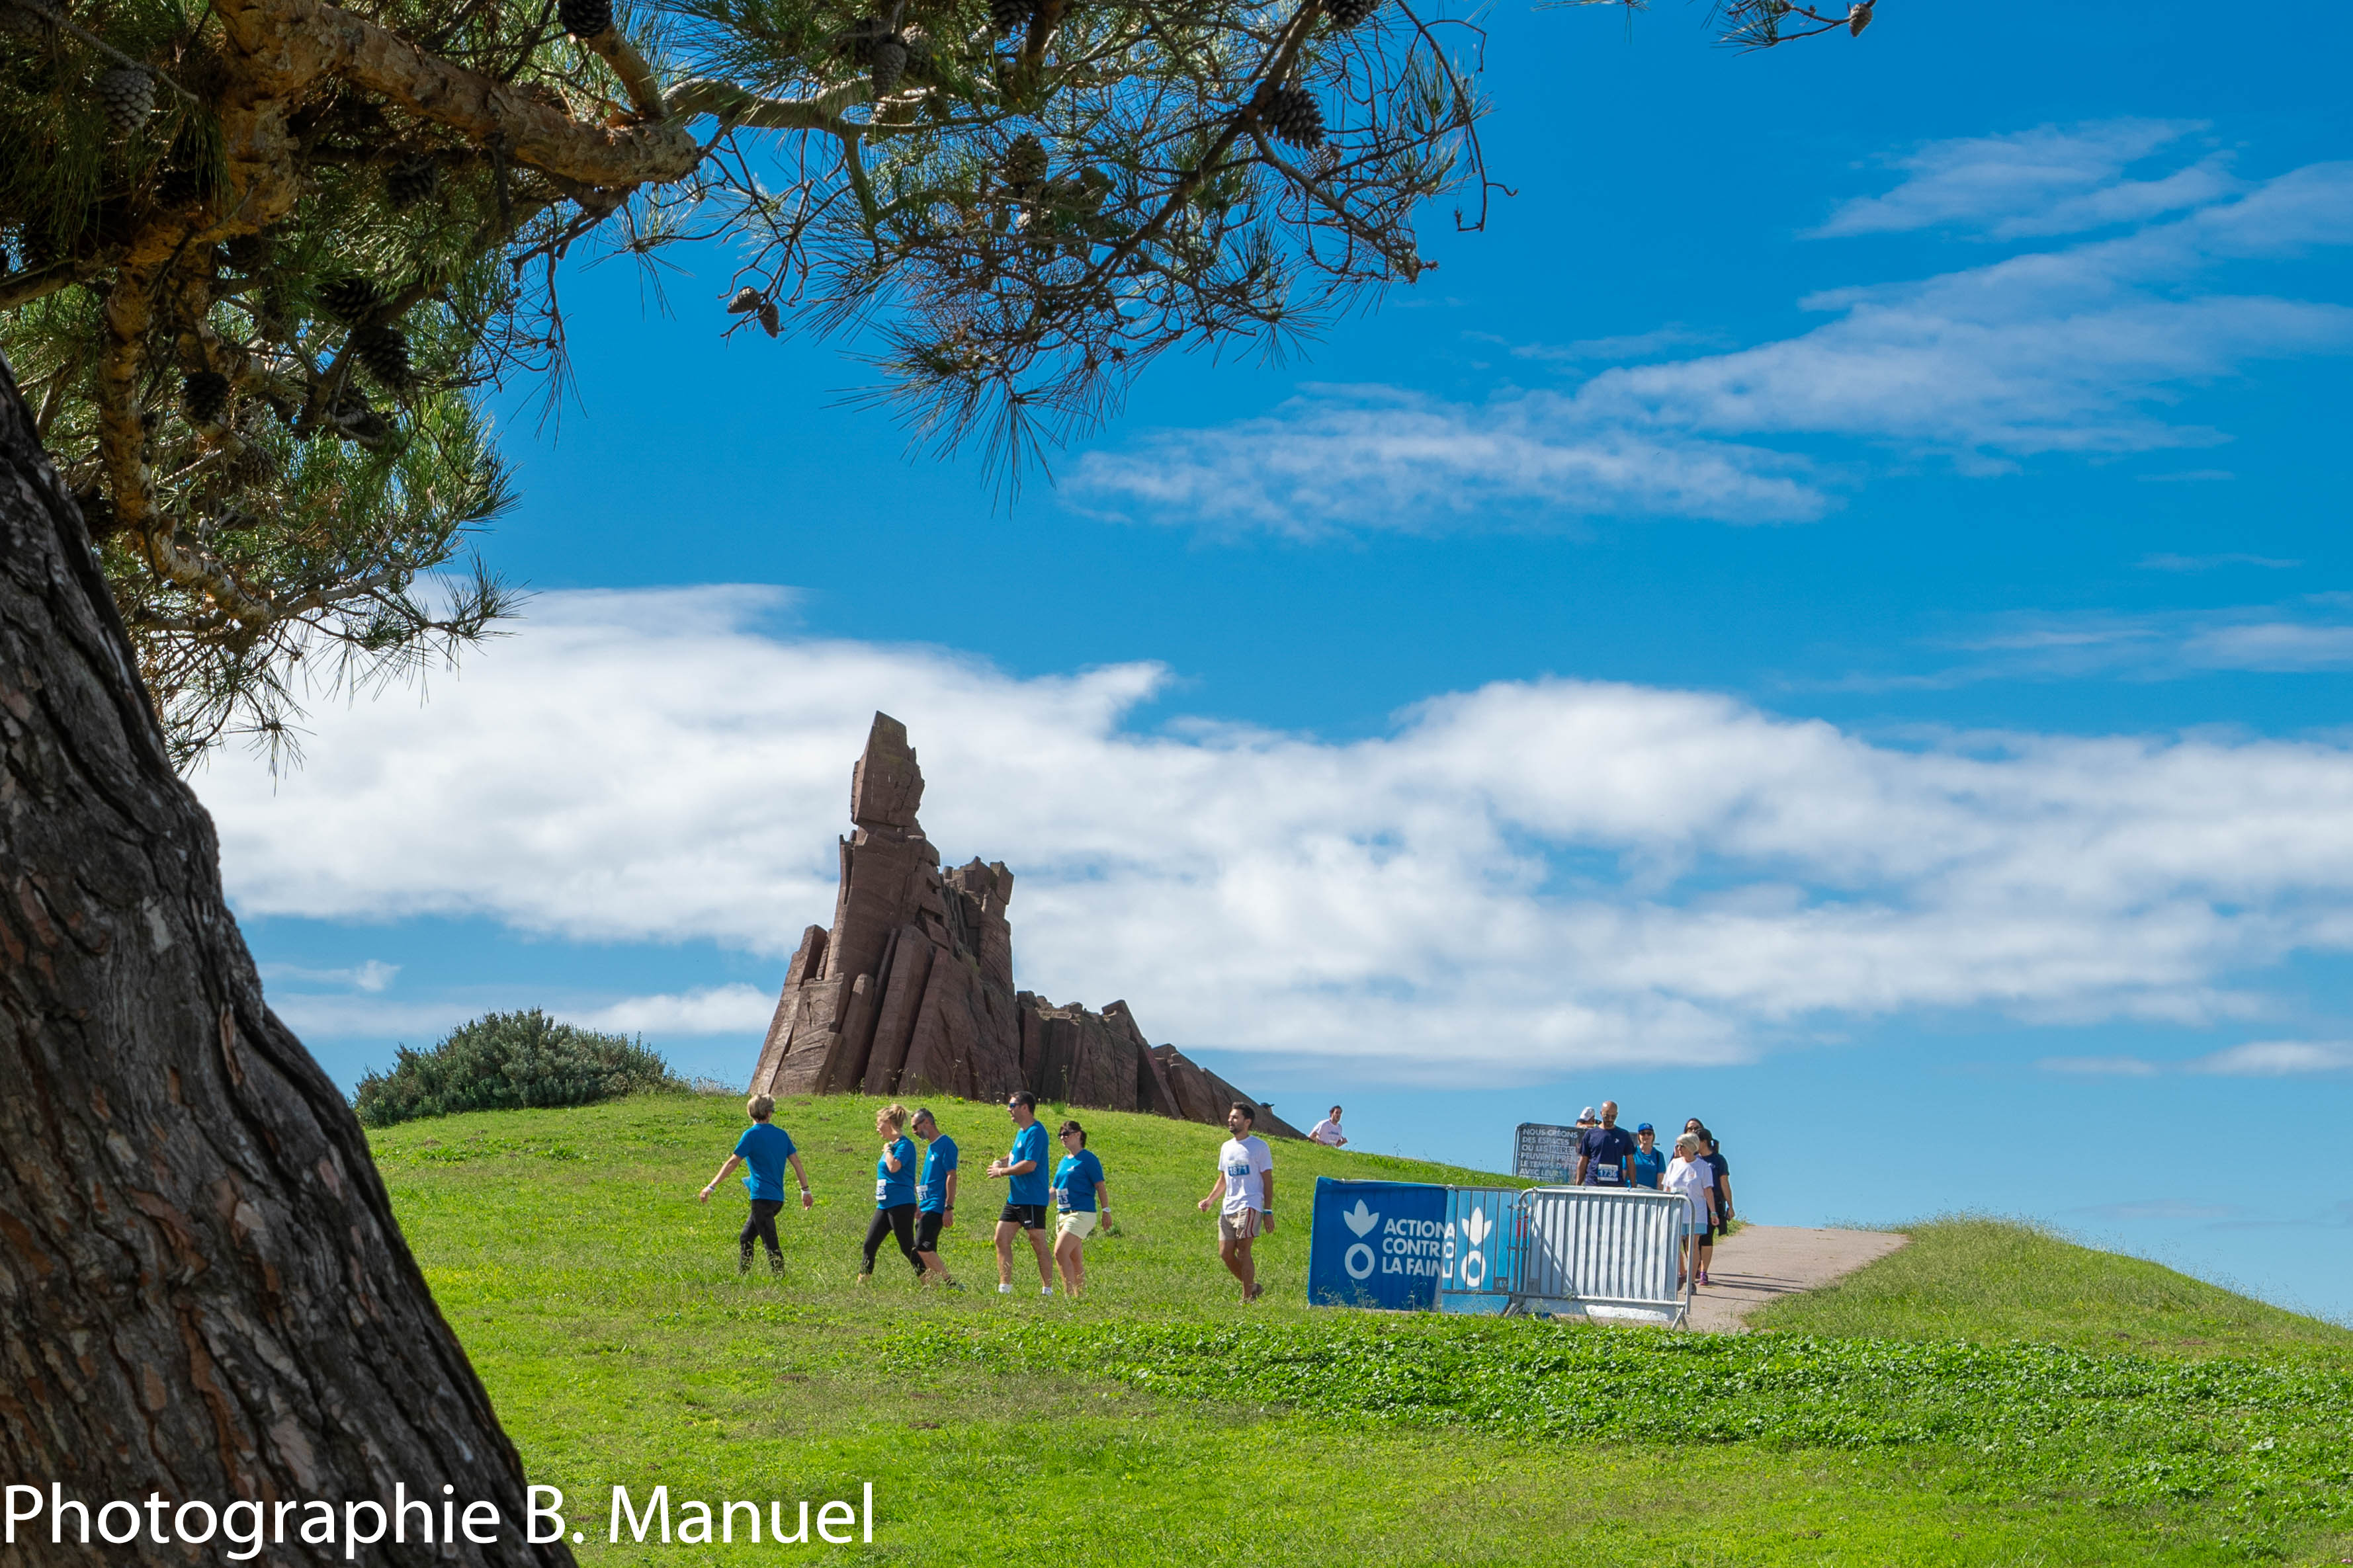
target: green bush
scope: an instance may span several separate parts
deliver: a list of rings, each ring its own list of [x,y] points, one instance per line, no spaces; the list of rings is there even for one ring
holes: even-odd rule
[[[414,1119],[467,1111],[583,1105],[645,1090],[686,1091],[690,1087],[673,1075],[661,1055],[626,1037],[594,1032],[553,1020],[538,1008],[526,1012],[491,1013],[460,1026],[427,1052],[399,1047],[396,1067],[388,1073],[367,1073],[358,1086],[353,1106],[364,1126],[382,1127]]]

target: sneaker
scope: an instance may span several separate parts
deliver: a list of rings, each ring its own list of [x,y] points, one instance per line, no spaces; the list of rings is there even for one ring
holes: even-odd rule
[[[1050,1287],[1040,1287],[1040,1298],[1050,1298],[1053,1294],[1053,1289]]]
[[[1253,1283],[1247,1291],[1244,1299],[1246,1302],[1254,1302],[1264,1293],[1265,1286],[1261,1283]]]
[[[1001,1283],[997,1288],[998,1294],[1012,1294],[1013,1287],[1008,1283]]]

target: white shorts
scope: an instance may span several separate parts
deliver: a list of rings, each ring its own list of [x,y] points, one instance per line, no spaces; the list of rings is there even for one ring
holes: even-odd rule
[[[1095,1230],[1099,1215],[1096,1212],[1074,1210],[1060,1214],[1058,1235],[1075,1237],[1082,1240]]]

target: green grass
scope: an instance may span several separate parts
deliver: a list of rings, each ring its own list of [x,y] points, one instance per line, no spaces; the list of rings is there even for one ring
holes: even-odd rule
[[[2300,1350],[2353,1351],[2353,1331],[2260,1302],[2154,1263],[2079,1246],[2030,1226],[1974,1216],[1947,1216],[1905,1227],[1910,1245],[1830,1288],[1771,1304],[1750,1320],[1758,1328],[1808,1334],[2048,1342],[2091,1350],[2131,1349],[2158,1353],[2206,1354]]]
[[[2323,1342],[2280,1338],[2259,1358],[2174,1359],[1957,1343],[2008,1336],[1953,1307],[1947,1332],[1912,1344],[1784,1332],[1738,1341],[1647,1331],[1312,1310],[1303,1305],[1306,1201],[1314,1174],[1492,1182],[1477,1173],[1287,1144],[1277,1149],[1280,1229],[1261,1248],[1270,1298],[1246,1311],[1212,1257],[1212,1223],[1191,1206],[1208,1187],[1218,1130],[1086,1111],[1123,1232],[1092,1244],[1086,1300],[996,1296],[987,1231],[1000,1187],[976,1175],[1010,1131],[998,1107],[936,1105],[973,1177],[946,1255],[972,1294],[921,1293],[888,1250],[872,1285],[852,1284],[871,1187],[873,1101],[845,1099],[783,1106],[822,1198],[814,1215],[785,1214],[786,1276],[734,1274],[742,1190],[694,1203],[742,1124],[733,1101],[661,1096],[575,1110],[480,1113],[372,1133],[403,1226],[536,1480],[565,1488],[590,1563],[772,1562],[810,1551],[838,1561],[942,1565],[1008,1560],[1082,1564],[1548,1564],[1564,1557],[1664,1564],[2221,1563],[2349,1558],[2347,1365]],[[601,1538],[610,1485],[708,1500],[851,1497],[872,1481],[880,1523],[872,1547],[607,1546]],[[1905,1325],[1932,1310],[1923,1279]]]

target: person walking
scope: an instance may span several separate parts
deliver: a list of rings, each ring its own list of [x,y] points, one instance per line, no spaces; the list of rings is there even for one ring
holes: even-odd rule
[[[1576,1184],[1624,1188],[1632,1184],[1631,1160],[1637,1141],[1616,1124],[1619,1108],[1615,1101],[1602,1102],[1599,1124],[1581,1134]]]
[[[903,1135],[910,1114],[902,1105],[892,1104],[877,1113],[876,1133],[884,1145],[876,1163],[875,1210],[864,1241],[862,1265],[856,1280],[862,1285],[871,1279],[879,1248],[885,1237],[892,1236],[921,1282],[926,1269],[915,1247],[916,1182],[916,1152],[913,1143]]]
[[[1052,1191],[1058,1214],[1058,1233],[1054,1250],[1066,1298],[1077,1300],[1084,1288],[1083,1242],[1100,1222],[1108,1226],[1109,1191],[1100,1159],[1086,1148],[1086,1134],[1077,1120],[1065,1121],[1057,1132],[1065,1153],[1053,1173]]]
[[[1631,1160],[1632,1181],[1636,1187],[1654,1191],[1662,1190],[1662,1177],[1669,1157],[1657,1148],[1653,1125],[1644,1121],[1636,1128],[1637,1146]]]
[[[1714,1239],[1722,1239],[1734,1219],[1734,1207],[1728,1163],[1713,1134],[1703,1129],[1702,1135],[1705,1141],[1704,1156],[1715,1173],[1715,1185],[1717,1206],[1717,1226]]]
[[[1309,1139],[1324,1145],[1335,1148],[1345,1146],[1349,1142],[1341,1130],[1342,1106],[1334,1105],[1326,1118],[1320,1121],[1310,1131]]]
[[[1045,1228],[1049,1197],[1048,1145],[1046,1131],[1035,1116],[1036,1095],[1020,1089],[1009,1097],[1007,1107],[1017,1131],[1013,1147],[1008,1157],[992,1163],[987,1172],[991,1179],[1008,1178],[1008,1194],[994,1234],[999,1270],[999,1294],[1012,1294],[1012,1244],[1016,1236],[1026,1234],[1034,1253],[1040,1280],[1040,1296],[1052,1295],[1052,1266]]]
[[[940,1233],[953,1226],[957,1178],[958,1151],[955,1142],[940,1131],[931,1110],[920,1108],[915,1111],[911,1130],[927,1145],[917,1191],[916,1254],[923,1266],[925,1281],[962,1289],[951,1276],[939,1253]]]
[[[1255,1107],[1239,1100],[1231,1105],[1227,1121],[1230,1137],[1219,1149],[1218,1174],[1209,1194],[1196,1205],[1204,1213],[1218,1205],[1219,1258],[1242,1286],[1244,1303],[1257,1300],[1265,1288],[1256,1280],[1253,1247],[1255,1237],[1272,1231],[1271,1155],[1266,1142],[1254,1134]]]
[[[798,1184],[804,1211],[813,1206],[813,1195],[797,1152],[788,1133],[772,1123],[774,1099],[765,1094],[750,1097],[745,1105],[751,1122],[719,1171],[699,1194],[699,1202],[707,1205],[714,1190],[740,1163],[747,1168],[744,1182],[750,1200],[750,1215],[740,1235],[740,1275],[751,1269],[755,1240],[765,1244],[772,1274],[782,1275],[783,1258],[775,1221],[786,1200],[782,1176],[788,1163]]]
[[[1683,1243],[1679,1258],[1678,1290],[1689,1280],[1704,1286],[1707,1281],[1704,1268],[1705,1253],[1715,1215],[1713,1171],[1703,1156],[1704,1141],[1698,1133],[1687,1131],[1678,1136],[1673,1157],[1662,1173],[1662,1190],[1679,1194],[1684,1198]]]

